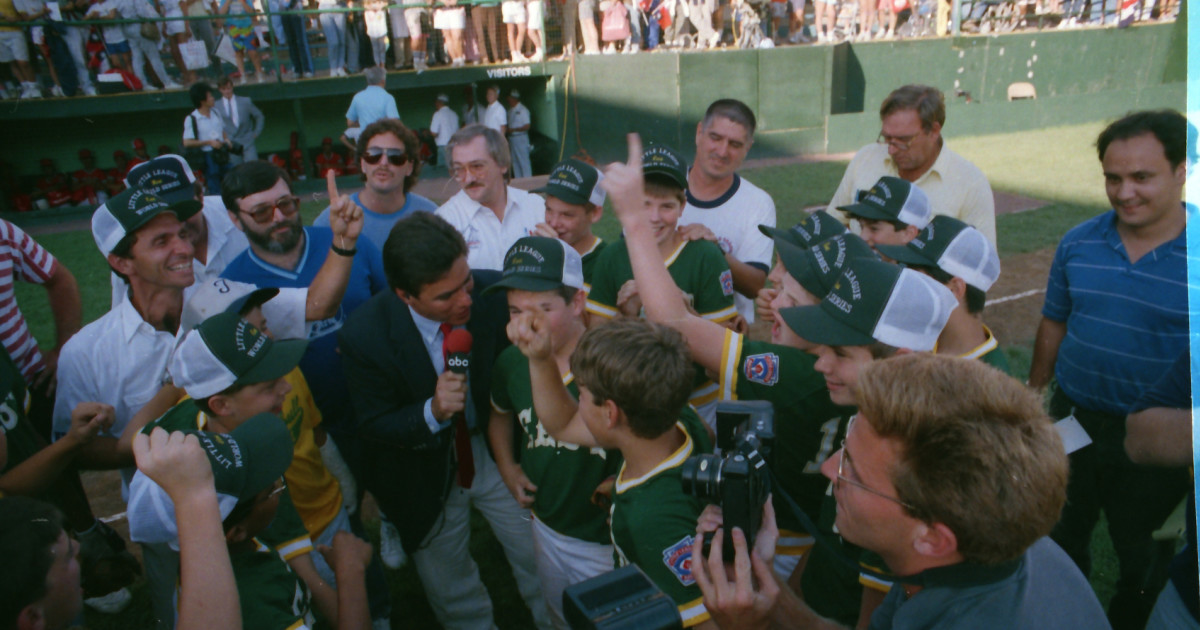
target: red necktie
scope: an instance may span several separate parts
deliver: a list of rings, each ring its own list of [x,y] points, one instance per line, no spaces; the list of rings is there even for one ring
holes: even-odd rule
[[[465,413],[461,412],[454,415],[455,449],[458,462],[457,477],[459,485],[465,489],[471,488],[475,470],[469,432],[465,419]],[[449,323],[442,323],[439,328],[443,336],[442,345],[443,365],[445,366],[449,354],[446,342],[452,327]]]

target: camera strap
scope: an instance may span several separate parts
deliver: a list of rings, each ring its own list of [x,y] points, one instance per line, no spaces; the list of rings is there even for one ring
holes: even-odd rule
[[[912,576],[903,577],[874,570],[847,556],[840,546],[823,534],[815,523],[806,513],[786,492],[772,469],[766,468],[772,483],[771,491],[773,496],[782,498],[787,508],[800,522],[805,529],[813,538],[815,543],[826,547],[833,552],[833,557],[841,564],[857,572],[879,580],[892,583],[897,582],[908,584],[924,585],[924,581],[919,574]]]

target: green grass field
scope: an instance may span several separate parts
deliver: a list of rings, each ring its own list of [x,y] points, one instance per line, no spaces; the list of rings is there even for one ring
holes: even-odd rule
[[[1068,228],[1108,208],[1093,141],[1103,125],[1086,124],[1010,134],[953,139],[950,146],[982,168],[996,190],[1049,201],[1048,206],[1024,213],[997,217],[1001,258],[1054,247]],[[803,208],[828,202],[840,179],[845,163],[828,162],[767,167],[744,171],[745,176],[770,193],[776,201],[779,226],[796,222]],[[108,271],[88,232],[80,231],[42,236],[37,239],[73,271],[79,281],[83,299],[85,322],[94,320],[109,309]],[[524,628],[531,623],[498,545],[477,513],[473,520],[472,553],[477,560],[496,607],[496,619],[500,628]],[[395,628],[428,628],[436,626],[413,568],[408,567],[389,576],[393,595],[393,622]],[[35,287],[18,284],[16,295],[34,333],[44,347],[53,346],[53,324],[43,291]],[[1094,541],[1095,567],[1092,582],[1104,604],[1111,596],[1116,570],[1115,559],[1102,525]],[[149,617],[144,591],[138,587],[136,604],[120,616],[89,614],[88,623],[95,628],[143,628]],[[1006,346],[1016,374],[1027,373],[1031,349],[1023,345]],[[606,212],[596,231],[611,240],[620,229],[611,212]],[[323,205],[308,201],[302,211],[307,223],[318,213]]]

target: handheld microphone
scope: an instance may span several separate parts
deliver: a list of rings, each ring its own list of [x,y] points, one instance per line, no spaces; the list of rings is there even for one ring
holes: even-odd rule
[[[446,369],[457,374],[466,374],[469,368],[470,362],[469,354],[473,344],[473,338],[470,332],[464,329],[453,329],[446,335],[445,346],[447,350]]]

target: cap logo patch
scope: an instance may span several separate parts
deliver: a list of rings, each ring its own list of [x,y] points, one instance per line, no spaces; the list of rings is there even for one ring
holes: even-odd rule
[[[792,231],[800,235],[801,238],[806,242],[813,240],[812,234],[804,228],[803,223],[800,223],[793,226]],[[813,227],[819,234],[819,227]]]
[[[827,274],[831,271],[825,257],[824,252],[819,248],[813,248],[814,258],[822,273]],[[827,250],[829,245],[824,243],[823,248]]]
[[[845,274],[845,279],[851,283],[851,298],[855,301],[859,301],[862,296],[860,284],[853,269],[848,269]]]
[[[239,321],[235,330],[235,342],[238,350],[251,358],[255,357],[265,344],[268,338],[260,333],[253,325],[243,320]]]
[[[888,199],[891,199],[892,193],[886,183],[880,182],[875,187],[872,191],[872,193],[877,194],[881,194]],[[875,193],[877,189],[879,192]]]

